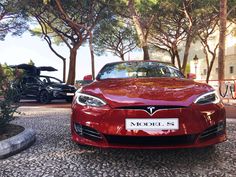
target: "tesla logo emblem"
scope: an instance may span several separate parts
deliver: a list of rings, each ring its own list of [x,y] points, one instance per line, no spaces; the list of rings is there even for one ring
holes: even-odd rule
[[[146,108],[146,111],[151,115],[153,115],[155,113],[156,109],[154,106],[150,106]]]

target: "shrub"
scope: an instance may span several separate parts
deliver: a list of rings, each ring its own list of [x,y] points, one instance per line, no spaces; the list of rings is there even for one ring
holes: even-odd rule
[[[8,79],[8,78],[4,72],[3,68],[0,64],[0,129],[6,125],[8,123],[14,119],[14,118],[13,114],[17,112],[18,104],[17,104],[14,102],[18,96],[18,94],[16,90],[12,87],[10,82]]]

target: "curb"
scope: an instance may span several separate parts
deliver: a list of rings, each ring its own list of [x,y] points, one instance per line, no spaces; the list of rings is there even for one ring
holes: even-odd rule
[[[236,118],[226,118],[226,121],[231,122],[236,122]]]
[[[17,135],[5,140],[1,141],[0,142],[0,159],[3,159],[15,154],[29,147],[35,142],[36,138],[36,134],[34,130],[32,129],[25,129],[24,131]]]

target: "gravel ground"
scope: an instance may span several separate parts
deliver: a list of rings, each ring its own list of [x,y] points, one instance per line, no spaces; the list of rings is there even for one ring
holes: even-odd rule
[[[17,176],[21,177],[40,176],[48,177],[73,176],[81,176],[85,177],[98,176],[104,177],[109,176],[148,176],[173,177],[177,176],[181,177],[188,176],[209,176],[216,177],[217,176],[236,177],[236,120],[228,120],[228,141],[217,146],[213,149],[191,149],[169,150],[133,150],[101,149],[90,147],[82,147],[72,142],[70,138],[70,118],[69,120],[70,113],[69,109],[41,108],[40,111],[35,111],[37,107],[33,108],[22,108],[21,111],[25,113],[21,115],[14,122],[21,125],[35,129],[37,134],[37,139],[34,145],[18,154],[0,161],[0,177],[12,177]]]

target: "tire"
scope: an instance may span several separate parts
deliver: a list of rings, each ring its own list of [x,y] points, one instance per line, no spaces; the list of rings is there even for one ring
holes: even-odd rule
[[[41,91],[41,92],[39,96],[39,102],[45,104],[52,102],[51,101],[51,99],[49,93],[45,90]]]

